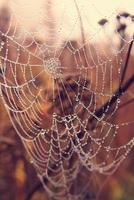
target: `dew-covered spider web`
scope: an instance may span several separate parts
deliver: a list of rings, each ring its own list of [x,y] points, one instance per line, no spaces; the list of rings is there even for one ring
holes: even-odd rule
[[[133,13],[127,15],[120,13],[109,7],[109,15],[105,16],[94,1],[84,1],[68,0],[64,1],[52,0],[44,1],[42,6],[39,11],[40,15],[35,21],[34,28],[29,28],[31,18],[25,18],[24,12],[31,12],[31,16],[37,15],[36,10],[32,10],[29,3],[26,4],[22,1],[12,0],[9,7],[3,6],[0,12],[0,58],[1,62],[0,67],[1,72],[0,82],[1,90],[0,94],[8,113],[14,127],[21,139],[29,155],[29,158],[35,167],[38,175],[45,189],[48,193],[51,199],[86,199],[87,192],[90,192],[90,174],[94,172],[107,175],[112,175],[127,156],[134,146],[134,136],[132,128],[134,124],[134,117],[130,111],[129,104],[134,97],[132,90],[134,79],[134,71],[129,64],[129,54],[131,54],[133,42]],[[94,15],[98,16],[98,25],[94,26]],[[125,116],[123,110],[128,103],[128,111]],[[89,8],[93,11],[90,17]],[[24,11],[20,13],[20,9]]]

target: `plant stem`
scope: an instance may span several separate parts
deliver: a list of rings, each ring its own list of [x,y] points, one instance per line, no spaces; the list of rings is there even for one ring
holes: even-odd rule
[[[101,118],[107,109],[107,108],[112,106],[120,96],[122,96],[127,90],[134,82],[134,74],[128,79],[130,80],[127,80],[123,86],[120,86],[112,96],[111,100],[109,100],[100,108],[94,113],[95,116]],[[93,116],[90,120],[90,122],[92,122],[94,118]]]
[[[129,61],[132,48],[134,41],[134,36],[133,34],[133,38],[129,46],[127,54],[125,63],[123,67],[123,70],[121,78],[120,85],[120,87],[123,82],[125,77],[125,76],[128,65]]]

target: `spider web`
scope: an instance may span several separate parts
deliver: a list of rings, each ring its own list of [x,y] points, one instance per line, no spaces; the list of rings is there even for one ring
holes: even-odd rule
[[[11,13],[9,14],[7,8],[3,8],[0,18],[1,22],[0,30],[1,48],[0,59],[1,57],[1,97],[14,127],[21,139],[29,155],[29,157],[36,169],[39,177],[50,197],[57,199],[84,199],[87,191],[89,190],[89,176],[90,172],[98,172],[102,174],[110,175],[114,173],[117,168],[130,152],[134,145],[134,138],[131,132],[127,138],[124,132],[133,125],[134,121],[131,116],[128,120],[124,117],[125,121],[115,119],[122,105],[132,99],[132,92],[120,92],[120,87],[124,88],[122,74],[125,61],[122,57],[126,57],[129,47],[132,42],[132,36],[126,39],[122,35],[116,28],[115,37],[117,33],[122,43],[120,50],[114,43],[112,39],[100,26],[88,35],[85,27],[90,27],[90,23],[87,19],[84,3],[73,1],[75,11],[72,26],[66,36],[63,37],[65,14],[69,15],[66,8],[68,3],[63,2],[62,13],[58,25],[53,15],[52,6],[56,1],[52,5],[52,1],[45,2],[46,9],[45,20],[43,23],[47,24],[45,30],[46,37],[43,42],[37,39],[40,30],[30,31],[23,27],[20,22],[21,18],[17,16],[15,11],[17,2],[13,1],[11,8]],[[92,42],[97,37],[103,32],[110,41],[111,52],[107,54],[107,49]],[[77,26],[82,40],[78,42],[72,39],[73,32]],[[101,13],[93,3],[85,1],[91,7],[100,15]],[[122,143],[118,141],[120,134],[124,139]],[[107,19],[110,21],[111,17],[117,13],[113,12]]]

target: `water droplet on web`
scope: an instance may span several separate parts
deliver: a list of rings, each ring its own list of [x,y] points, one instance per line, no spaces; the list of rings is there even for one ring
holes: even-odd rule
[[[117,100],[118,105],[121,101],[120,99],[117,99]]]
[[[3,42],[1,42],[1,46],[2,46],[6,43]]]
[[[119,125],[116,125],[116,129],[119,129]]]
[[[76,100],[78,103],[79,99],[78,96],[76,96]]]

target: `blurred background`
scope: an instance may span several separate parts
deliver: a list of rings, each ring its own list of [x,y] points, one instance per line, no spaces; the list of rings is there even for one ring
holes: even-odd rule
[[[64,51],[61,57],[61,62],[63,66],[70,66],[74,65],[74,61],[69,52],[66,44],[69,40],[72,46],[77,49],[84,45],[88,51],[91,50],[94,58],[98,64],[100,60],[112,62],[113,70],[113,77],[112,86],[114,91],[119,87],[119,71],[122,65],[125,61],[134,31],[134,4],[133,0],[120,0],[116,1],[96,0],[92,1],[84,0],[72,1],[74,0],[28,0],[0,0],[0,41],[2,49],[0,53],[1,63],[1,70],[3,61],[6,55],[6,50],[8,47],[8,59],[15,61],[16,55],[17,47],[13,40],[9,42],[9,47],[1,44],[7,41],[7,35],[14,39],[16,36],[16,40],[34,54],[37,48],[37,42],[45,53],[45,45],[49,46],[51,50],[56,47],[60,53],[64,47]],[[3,103],[2,98],[0,98],[0,200],[45,200],[49,199],[38,178],[35,170],[29,161],[27,153],[9,118],[8,114]],[[94,172],[91,184],[91,196],[86,199],[111,200],[134,200],[134,158],[132,149],[128,156],[114,174],[110,176],[104,176]],[[115,123],[134,121],[134,91],[133,93],[134,86],[132,85],[127,92],[126,96],[121,97],[122,107],[112,119]],[[134,122],[132,124],[120,130],[116,141],[118,145],[127,143],[134,135]],[[125,81],[129,79],[134,72],[134,47],[131,49],[129,62],[125,76]],[[93,71],[92,90],[95,90],[96,72],[96,67]],[[97,106],[100,107],[107,101],[107,97],[98,99]],[[107,76],[105,91],[109,93],[109,77]],[[49,85],[48,78],[41,78],[40,83]],[[20,57],[21,61],[25,60],[25,52],[20,50]],[[6,76],[11,82],[10,70],[8,70]],[[21,75],[18,75],[18,81],[23,82]],[[33,57],[30,63],[36,63],[35,57]],[[90,65],[94,65],[89,56],[89,61]],[[1,75],[0,82],[3,83],[3,79]],[[102,79],[100,79],[100,86],[102,85]],[[107,69],[107,74],[110,72]],[[99,91],[100,87],[96,89]],[[47,119],[49,122],[49,115]]]

